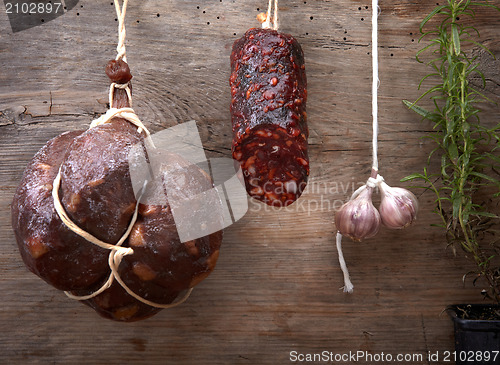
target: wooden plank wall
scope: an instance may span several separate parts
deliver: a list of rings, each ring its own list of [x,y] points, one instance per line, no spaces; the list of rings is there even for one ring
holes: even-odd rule
[[[101,319],[93,311],[52,288],[26,270],[20,258],[10,226],[10,202],[23,170],[36,151],[49,139],[64,131],[86,128],[92,119],[106,110],[108,80],[102,68],[115,54],[117,35],[113,1],[82,0],[65,15],[36,27],[13,34],[2,6],[0,18],[0,351],[1,364],[287,364],[292,350],[300,353],[366,351],[375,354],[420,353],[453,350],[452,323],[442,312],[446,305],[458,302],[481,302],[480,287],[462,283],[462,275],[470,269],[466,261],[446,250],[441,230],[429,226],[435,221],[431,194],[416,190],[421,204],[419,220],[412,228],[398,233],[384,230],[375,238],[361,244],[344,240],[344,251],[355,287],[353,295],[344,295],[335,246],[334,211],[348,198],[353,188],[367,179],[370,166],[371,117],[370,2],[366,0],[280,0],[281,30],[295,35],[305,51],[308,80],[311,175],[308,189],[298,202],[285,210],[273,211],[252,202],[246,217],[226,230],[221,255],[214,274],[196,288],[186,303],[141,322],[126,324]],[[231,134],[228,79],[231,44],[250,27],[259,25],[254,16],[268,5],[264,0],[147,0],[130,2],[127,14],[127,56],[133,73],[135,110],[153,132],[195,119],[210,157],[230,157]],[[422,138],[431,126],[404,108],[400,100],[418,98],[417,81],[430,70],[416,62],[419,22],[440,1],[381,0],[380,33],[380,171],[391,185],[404,176],[421,170],[433,145]],[[476,21],[484,43],[500,58],[500,13],[479,8]],[[499,60],[485,63],[488,96],[500,102]],[[499,106],[486,106],[483,119],[495,124],[500,118]]]

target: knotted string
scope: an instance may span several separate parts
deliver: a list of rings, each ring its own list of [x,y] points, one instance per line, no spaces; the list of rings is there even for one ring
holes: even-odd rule
[[[351,200],[355,199],[361,192],[368,188],[374,188],[384,181],[383,177],[378,174],[378,89],[379,85],[378,66],[378,18],[380,10],[378,4],[378,0],[372,0],[372,127],[373,131],[372,142],[372,172],[371,177],[367,180],[366,184],[357,189],[352,195],[350,199]],[[336,239],[336,246],[339,258],[339,262],[344,278],[344,284],[343,291],[346,292],[352,293],[354,287],[350,279],[349,273],[344,258],[341,245],[342,241],[342,234],[337,230]]]
[[[159,308],[170,308],[185,302],[194,288],[190,288],[181,299],[176,302],[168,304],[161,304],[150,301],[134,293],[123,281],[118,273],[118,269],[123,257],[134,253],[133,248],[121,246],[127,239],[137,219],[139,204],[148,182],[146,180],[137,200],[133,215],[126,231],[116,244],[110,244],[99,239],[82,229],[70,219],[61,203],[59,195],[59,190],[61,182],[61,166],[53,183],[52,195],[55,209],[62,222],[73,232],[88,241],[104,249],[110,250],[108,262],[111,271],[109,276],[105,283],[96,291],[88,295],[82,296],[77,296],[65,290],[65,294],[72,299],[81,300],[88,300],[100,294],[109,288],[115,279],[123,288],[127,293],[136,299],[148,305]],[[150,137],[150,133],[138,117],[131,107],[118,109],[113,107],[114,94],[116,89],[122,89],[126,91],[128,99],[129,105],[132,106],[132,97],[129,83],[125,84],[111,83],[109,93],[110,109],[103,115],[90,123],[89,129],[109,122],[114,118],[123,118],[138,127],[138,133],[144,133],[148,142],[154,147],[154,145]],[[119,37],[116,60],[121,59],[126,62],[125,38],[126,37],[125,22],[125,17],[128,0],[124,0],[121,9],[119,5],[119,0],[114,0],[115,7],[119,24],[118,31]]]
[[[132,97],[130,87],[128,82],[125,84],[120,84],[112,82],[110,86],[109,95],[109,102],[110,108],[113,108],[114,100],[113,101],[114,93],[115,89],[121,89],[125,90],[126,93],[129,101],[129,107],[132,107]]]

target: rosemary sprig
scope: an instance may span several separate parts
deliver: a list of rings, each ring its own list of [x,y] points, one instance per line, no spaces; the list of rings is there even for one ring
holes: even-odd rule
[[[479,67],[477,56],[470,56],[466,50],[469,45],[479,47],[494,57],[489,50],[474,39],[480,37],[476,27],[464,25],[463,19],[467,17],[474,18],[476,6],[487,6],[500,11],[500,9],[485,1],[447,0],[447,4],[438,6],[420,23],[420,41],[431,38],[428,44],[416,54],[417,61],[423,63],[422,58],[424,54],[431,54],[433,58],[426,64],[434,70],[423,78],[419,85],[419,90],[426,80],[438,80],[436,85],[424,92],[415,102],[403,101],[406,106],[434,124],[433,132],[428,135],[434,141],[436,146],[429,156],[428,165],[422,173],[417,173],[406,177],[402,181],[423,179],[425,187],[436,195],[436,212],[440,218],[449,244],[461,247],[477,266],[476,275],[485,278],[488,284],[487,296],[500,303],[500,266],[494,264],[494,258],[500,257],[500,247],[491,232],[495,222],[500,217],[476,202],[477,193],[492,185],[500,189],[500,183],[495,174],[500,165],[500,158],[498,154],[500,139],[500,124],[492,128],[486,128],[480,122],[480,110],[477,105],[481,102],[492,102],[482,93],[470,85],[469,81],[472,76],[479,76],[485,87],[485,78]],[[434,110],[430,111],[415,104],[427,96],[433,101]],[[429,171],[433,158],[440,158],[441,162],[439,171]],[[440,22],[434,29],[425,31],[426,25],[437,17]],[[500,193],[491,194],[492,198],[498,198]]]

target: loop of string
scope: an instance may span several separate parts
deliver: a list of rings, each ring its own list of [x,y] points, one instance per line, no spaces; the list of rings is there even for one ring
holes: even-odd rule
[[[127,293],[136,299],[148,305],[159,308],[170,308],[178,305],[184,302],[190,295],[194,288],[189,288],[181,299],[173,303],[167,304],[159,304],[146,299],[138,295],[129,288],[123,281],[118,273],[118,269],[123,257],[134,254],[133,248],[127,247],[121,247],[128,237],[137,219],[140,200],[148,182],[146,180],[137,200],[133,215],[129,224],[125,232],[116,244],[110,244],[99,239],[82,229],[70,219],[60,201],[59,192],[61,181],[61,168],[60,168],[53,182],[52,195],[55,209],[63,224],[76,234],[93,244],[110,251],[108,262],[111,272],[106,281],[99,289],[88,295],[79,296],[65,290],[65,294],[69,297],[76,300],[88,300],[100,294],[109,288],[115,279],[120,284]],[[132,97],[129,83],[125,84],[111,83],[109,93],[110,109],[103,115],[91,122],[89,129],[109,122],[114,118],[123,118],[138,127],[138,133],[144,133],[146,141],[154,148],[149,131],[140,120],[132,108],[113,108],[114,93],[116,89],[122,89],[126,91],[130,107],[132,104]],[[119,23],[119,37],[116,60],[122,59],[126,62],[125,40],[126,34],[124,22],[128,0],[124,0],[121,9],[119,5],[119,0],[114,0],[115,7]]]
[[[117,117],[125,119],[131,123],[138,127],[138,133],[144,132],[147,137],[150,137],[150,133],[148,130],[140,120],[132,108],[119,108],[121,109],[114,108],[110,108],[106,113],[102,115],[98,118],[92,121],[89,128],[108,123],[112,119]]]
[[[380,184],[380,183],[384,182],[384,178],[381,175],[377,174],[377,175],[375,178],[371,177],[367,180],[366,185],[367,187],[374,188],[379,186]]]
[[[349,200],[350,201],[354,199],[362,192],[368,188],[374,188],[379,187],[380,184],[385,181],[383,177],[381,175],[377,174],[376,178],[370,177],[368,178],[367,182],[356,190],[351,196]]]
[[[372,115],[373,119],[372,154],[373,159],[372,166],[372,174],[376,173],[376,177],[371,177],[367,180],[366,184],[357,189],[352,195],[350,199],[351,200],[355,199],[361,192],[368,188],[374,188],[380,185],[384,180],[382,176],[378,174],[378,89],[379,85],[378,64],[378,17],[381,11],[377,0],[372,0]],[[342,235],[338,230],[336,237],[336,246],[339,258],[339,262],[344,278],[344,287],[340,288],[345,292],[352,293],[354,287],[350,279],[349,273],[346,265],[341,246],[342,239]]]
[[[109,102],[110,108],[113,108],[114,101],[113,101],[115,89],[121,89],[125,90],[126,93],[129,101],[129,106],[132,107],[132,97],[130,88],[129,83],[123,84],[118,84],[113,82],[110,86],[109,95]]]
[[[279,26],[278,21],[278,0],[269,0],[268,5],[268,9],[266,15],[266,19],[262,24],[262,28],[269,29],[278,30]],[[274,4],[274,12],[273,9],[273,2]],[[273,13],[273,15],[271,18],[271,13]]]

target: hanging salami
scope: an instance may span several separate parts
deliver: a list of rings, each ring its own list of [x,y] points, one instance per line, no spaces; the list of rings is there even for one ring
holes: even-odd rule
[[[269,28],[254,28],[247,31],[245,35],[234,43],[231,56],[231,74],[230,78],[231,94],[231,109],[233,137],[232,150],[233,158],[240,163],[244,176],[246,188],[249,195],[269,205],[280,207],[287,206],[299,198],[306,186],[309,173],[309,162],[307,148],[308,131],[306,110],[307,86],[303,51],[294,37]]]

